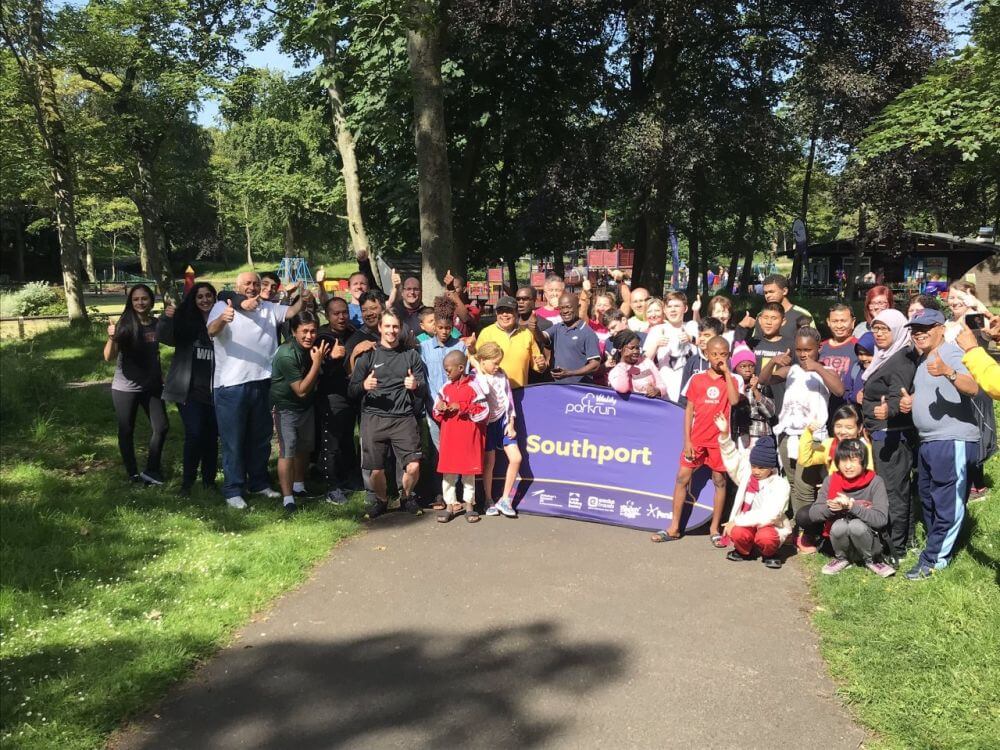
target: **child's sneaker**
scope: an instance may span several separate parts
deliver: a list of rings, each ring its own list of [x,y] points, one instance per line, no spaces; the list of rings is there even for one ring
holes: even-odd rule
[[[930,567],[921,563],[917,563],[916,565],[904,574],[906,579],[912,581],[917,581],[929,579],[935,571]]]
[[[893,567],[884,562],[880,561],[869,560],[865,564],[866,568],[877,575],[882,578],[887,578],[893,576],[896,572]]]
[[[502,497],[495,503],[495,507],[503,516],[510,518],[515,518],[517,515],[509,497]]]
[[[748,561],[752,560],[752,556],[745,556],[740,553],[735,549],[729,551],[726,555],[726,559],[730,561]]]
[[[837,575],[850,566],[850,562],[844,558],[835,558],[823,566],[821,572],[826,575]]]
[[[490,504],[485,511],[485,515],[491,517],[496,517],[500,515],[500,511],[497,508],[495,504]]]

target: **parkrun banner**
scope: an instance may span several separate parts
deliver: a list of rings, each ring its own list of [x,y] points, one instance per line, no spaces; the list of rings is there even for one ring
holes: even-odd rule
[[[543,384],[526,387],[516,395],[518,415],[518,441],[523,454],[521,477],[516,493],[518,512],[558,516],[651,530],[666,528],[672,519],[672,495],[682,447],[684,410],[675,404],[638,395],[622,396],[610,389],[580,385]],[[708,468],[702,467],[693,476],[681,526],[689,530],[707,523],[711,515],[714,489]],[[502,484],[503,464],[499,454],[494,484]]]

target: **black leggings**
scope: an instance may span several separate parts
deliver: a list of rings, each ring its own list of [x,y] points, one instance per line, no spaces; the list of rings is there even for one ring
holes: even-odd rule
[[[129,478],[138,475],[138,471],[134,445],[134,430],[138,408],[141,407],[150,420],[151,432],[146,470],[159,473],[161,465],[161,455],[168,428],[168,423],[164,403],[160,397],[147,392],[129,392],[112,390],[112,399],[118,422],[118,443],[124,465]]]

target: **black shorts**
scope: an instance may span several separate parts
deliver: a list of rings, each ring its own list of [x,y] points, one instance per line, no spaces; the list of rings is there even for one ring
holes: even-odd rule
[[[420,461],[422,457],[420,430],[415,416],[389,417],[362,413],[360,425],[360,439],[362,454],[362,468],[368,470],[379,470],[384,469],[389,450],[394,454],[398,466],[403,467],[414,461]]]

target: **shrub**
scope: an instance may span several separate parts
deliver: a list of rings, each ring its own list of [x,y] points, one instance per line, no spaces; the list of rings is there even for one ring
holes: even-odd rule
[[[58,314],[60,305],[65,311],[65,301],[59,290],[44,282],[30,282],[12,295],[10,302],[11,313],[16,316],[25,316],[49,314]]]

